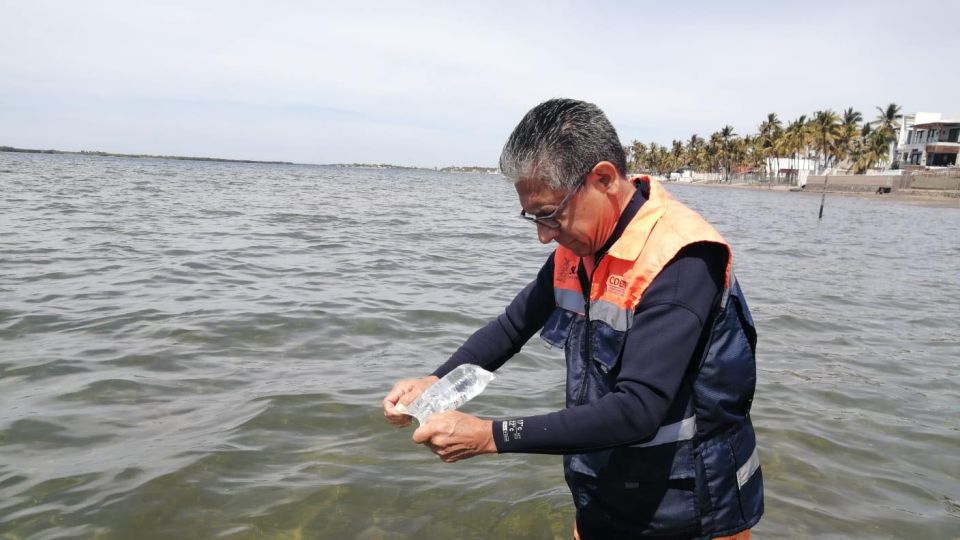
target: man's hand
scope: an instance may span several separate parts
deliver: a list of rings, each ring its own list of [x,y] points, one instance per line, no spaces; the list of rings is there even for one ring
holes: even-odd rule
[[[392,389],[383,400],[384,415],[389,423],[398,427],[405,427],[411,424],[412,417],[396,410],[397,404],[409,405],[418,397],[430,386],[440,379],[435,376],[429,376],[421,379],[414,379],[402,380],[396,383]]]
[[[492,421],[482,419],[456,411],[450,411],[431,415],[425,424],[421,425],[413,434],[414,442],[426,445],[445,462],[453,462],[472,457],[477,455],[497,452],[492,432]]]

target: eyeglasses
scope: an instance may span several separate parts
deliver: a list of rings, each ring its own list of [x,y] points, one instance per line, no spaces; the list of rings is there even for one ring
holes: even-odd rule
[[[532,223],[552,229],[558,229],[562,226],[557,218],[580,188],[583,186],[584,182],[580,181],[566,196],[559,204],[555,210],[549,214],[544,216],[539,216],[529,215],[521,208],[520,217]]]

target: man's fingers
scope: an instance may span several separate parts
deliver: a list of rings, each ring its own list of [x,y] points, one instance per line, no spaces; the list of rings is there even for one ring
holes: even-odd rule
[[[385,412],[384,415],[389,423],[394,426],[400,428],[406,427],[411,424],[411,420],[409,416],[403,415],[398,416],[396,415],[390,415]]]
[[[397,382],[384,399],[384,403],[390,403],[391,405],[395,405],[401,397],[412,389],[412,382],[405,380]]]
[[[443,452],[438,454],[442,461],[447,463],[451,463],[474,456],[474,452],[468,448],[460,446],[455,446],[457,447],[446,448]]]
[[[412,436],[414,442],[418,444],[422,444],[428,441],[432,443],[431,439],[435,433],[429,423],[419,426],[414,432]]]
[[[437,456],[443,461],[447,463],[450,459],[450,456],[456,452],[452,448],[434,444],[430,441],[428,441],[423,444],[426,446]]]
[[[418,428],[414,435],[414,441],[427,447],[444,462],[451,463],[474,456],[474,453],[471,449],[455,442],[451,443],[449,436],[443,433],[439,433],[435,431],[421,430],[423,428]]]
[[[387,418],[398,418],[402,415],[396,409],[396,404],[387,398],[385,398],[382,403],[384,414]]]
[[[410,425],[410,416],[403,413],[397,410],[399,404],[406,405],[412,402],[415,393],[416,381],[412,380],[403,380],[396,383],[391,390],[382,401],[382,406],[384,411],[384,415],[387,419],[389,423],[398,427],[405,427]]]

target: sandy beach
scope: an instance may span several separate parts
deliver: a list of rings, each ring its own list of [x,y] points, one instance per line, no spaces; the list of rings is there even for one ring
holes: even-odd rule
[[[839,196],[890,202],[897,202],[929,207],[944,207],[960,209],[960,193],[955,192],[908,190],[883,194],[878,194],[870,192],[832,191],[829,188],[826,192],[828,197]],[[727,189],[744,189],[760,191],[775,191],[795,193],[799,196],[822,196],[822,191],[812,188],[808,190],[802,190],[794,186],[779,185],[773,186],[740,183],[736,184],[704,183],[695,182],[689,183],[665,182],[669,184],[678,184]]]

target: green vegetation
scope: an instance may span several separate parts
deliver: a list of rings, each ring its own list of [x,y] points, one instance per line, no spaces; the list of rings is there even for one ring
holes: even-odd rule
[[[426,170],[422,167],[406,166],[387,164],[354,163],[338,163],[336,164],[330,164],[326,166],[341,168],[353,168],[376,169],[392,169],[415,170]]]
[[[497,168],[477,166],[451,166],[447,167],[443,167],[437,170],[443,172],[472,173],[479,173],[494,174],[498,172]]]
[[[705,139],[695,134],[686,141],[674,140],[669,147],[652,142],[647,145],[635,140],[625,147],[630,170],[665,175],[682,168],[705,173],[720,173],[725,180],[734,172],[750,172],[767,176],[777,171],[766,171],[767,158],[785,158],[794,162],[793,170],[798,169],[801,158],[816,158],[819,168],[839,167],[860,174],[887,161],[890,144],[896,139],[896,121],[900,116],[900,107],[891,103],[885,107],[877,107],[878,115],[876,121],[864,123],[862,114],[849,107],[841,115],[829,109],[814,112],[810,119],[805,114],[785,126],[775,113],[770,113],[758,126],[757,133],[740,137],[729,124]]]
[[[138,154],[133,154],[111,153],[99,151],[83,151],[77,152],[46,149],[48,150],[18,148],[7,146],[0,146],[0,152],[13,152],[74,155],[82,155],[106,157],[141,158],[164,159],[175,160],[198,161],[224,162],[247,163],[274,164],[292,164],[291,162],[277,161],[264,161],[201,157],[177,156]]]

